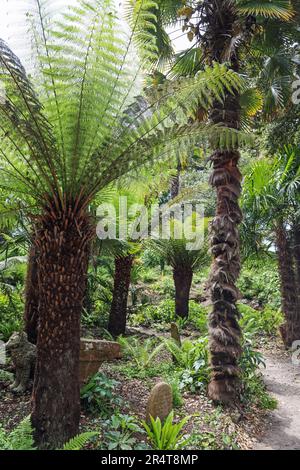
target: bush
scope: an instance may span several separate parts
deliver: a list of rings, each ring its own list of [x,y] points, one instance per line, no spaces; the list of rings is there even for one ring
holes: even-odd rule
[[[100,413],[101,416],[104,417],[108,416],[114,408],[120,406],[122,402],[120,398],[115,395],[116,386],[118,385],[118,382],[108,377],[102,373],[96,373],[90,380],[87,384],[82,387],[81,392],[81,398],[83,403],[87,410],[93,413]]]
[[[176,365],[179,369],[179,389],[187,389],[194,393],[198,390],[204,390],[208,384],[209,378],[209,366],[208,343],[208,338],[204,337],[197,340],[193,341],[187,339],[183,341],[181,346],[177,345],[173,340],[167,340],[165,344],[176,361]]]
[[[280,284],[276,260],[272,259],[254,260],[249,260],[244,263],[239,280],[238,286],[244,297],[249,300],[254,300],[259,302],[261,306],[269,304],[272,309],[279,310],[281,305]]]
[[[22,327],[23,323],[24,303],[19,293],[13,292],[8,294],[0,293],[0,310],[1,314],[0,321],[0,340],[4,341],[6,342],[10,337],[14,331],[19,331]]]
[[[191,418],[189,415],[177,423],[173,423],[174,415],[173,410],[162,424],[160,418],[155,419],[150,415],[150,424],[147,424],[144,420],[142,423],[147,433],[150,442],[154,450],[179,450],[183,448],[188,444],[189,440],[181,432],[183,428]]]
[[[192,300],[189,303],[189,319],[183,320],[175,315],[175,300],[167,299],[156,305],[150,305],[141,307],[138,311],[130,316],[130,324],[134,326],[140,325],[149,326],[153,325],[153,323],[162,324],[170,324],[171,322],[178,321],[184,326],[191,325],[201,333],[207,333],[207,321],[208,309],[200,304]]]
[[[257,310],[245,304],[239,303],[238,308],[242,316],[241,322],[240,323],[242,328],[246,333],[257,334],[276,334],[279,327],[283,321],[283,317],[280,311],[272,309],[268,304],[263,310]]]

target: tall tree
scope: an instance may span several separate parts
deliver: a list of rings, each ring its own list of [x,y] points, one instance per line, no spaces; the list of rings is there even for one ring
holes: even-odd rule
[[[237,148],[228,150],[221,149],[211,143],[214,151],[210,158],[213,168],[211,183],[217,194],[217,205],[215,217],[211,224],[212,232],[211,243],[214,258],[210,276],[212,307],[209,323],[211,366],[212,373],[209,388],[209,395],[213,400],[231,404],[238,396],[240,371],[238,365],[241,349],[241,332],[238,321],[239,313],[236,304],[239,295],[236,284],[240,269],[240,252],[238,227],[242,219],[238,201],[241,191],[241,175],[238,165],[240,155]],[[289,0],[194,0],[175,1],[159,0],[161,15],[158,30],[165,24],[174,24],[179,17],[184,21],[183,31],[187,31],[189,39],[194,42],[189,50],[181,55],[171,69],[172,74],[180,74],[182,70],[188,77],[208,63],[226,63],[236,72],[241,71],[241,65],[251,57],[252,44],[251,40],[256,32],[262,39],[271,22],[274,32],[274,19],[280,25],[285,21],[291,20],[293,16],[293,2]],[[225,93],[224,103],[212,102],[210,118],[213,123],[237,130],[241,128],[241,97],[238,92],[234,94]],[[203,119],[205,115],[200,105],[197,118]],[[161,44],[161,35],[157,35],[157,45]],[[199,48],[199,52],[195,53],[194,48]]]
[[[188,128],[188,112],[195,107],[200,95],[203,107],[207,107],[208,101],[220,96],[221,88],[236,89],[241,85],[238,77],[224,67],[217,66],[171,90],[165,87],[151,108],[154,112],[149,116],[144,111],[135,126],[125,111],[133,99],[134,89],[139,72],[145,68],[147,59],[154,60],[156,48],[148,32],[154,14],[149,15],[149,0],[135,1],[135,20],[131,22],[132,31],[128,36],[116,14],[113,0],[80,0],[77,6],[69,7],[56,22],[50,18],[51,0],[34,0],[30,18],[36,52],[35,61],[36,65],[29,79],[20,61],[6,44],[0,39],[0,77],[6,94],[0,101],[1,122],[0,126],[2,183],[11,191],[22,195],[35,227],[34,242],[38,256],[37,261],[39,292],[39,324],[36,369],[32,400],[33,405],[32,418],[36,440],[41,448],[59,446],[78,432],[80,412],[79,379],[80,317],[86,286],[86,278],[91,241],[95,235],[94,224],[89,212],[89,205],[99,191],[124,173],[153,158],[159,158],[172,153],[180,146],[192,146],[205,133],[213,131],[200,123]],[[133,71],[134,43],[144,46],[141,64]],[[216,138],[231,133],[225,129],[213,129]],[[178,117],[176,125],[170,117],[176,110]]]

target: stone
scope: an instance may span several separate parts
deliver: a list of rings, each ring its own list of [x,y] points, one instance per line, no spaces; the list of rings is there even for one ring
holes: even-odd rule
[[[112,341],[100,340],[81,338],[80,347],[80,383],[82,384],[88,381],[93,375],[97,373],[102,363],[106,361],[111,361],[122,357],[120,344],[116,342]]]
[[[24,393],[27,389],[29,385],[30,379],[30,374],[33,369],[35,364],[36,354],[36,346],[28,341],[27,334],[24,332],[14,332],[5,345],[6,351],[10,354],[13,365],[15,369],[15,378],[13,383],[9,387],[13,393]]]
[[[158,417],[163,422],[173,409],[173,404],[172,389],[170,385],[164,382],[158,382],[152,389],[148,400],[146,412],[146,421],[150,422],[150,415],[155,419]]]

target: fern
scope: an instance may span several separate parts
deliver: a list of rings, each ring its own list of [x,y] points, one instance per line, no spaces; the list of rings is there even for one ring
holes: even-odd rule
[[[27,417],[12,431],[10,433],[6,433],[3,428],[0,427],[0,450],[35,450],[33,436],[33,431],[30,419],[30,417]]]
[[[66,443],[64,445],[62,450],[72,451],[77,450],[81,450],[87,442],[97,435],[97,433],[95,432],[86,432],[78,435],[71,439]]]
[[[131,105],[138,102],[134,98],[140,71],[146,61],[146,57],[138,64],[134,48],[135,43],[144,44],[144,50],[150,61],[154,61],[155,47],[148,34],[154,27],[152,23],[159,20],[155,1],[146,0],[134,1],[134,14],[130,22],[131,30],[128,34],[117,16],[113,0],[79,0],[78,4],[62,11],[61,18],[57,20],[52,19],[49,0],[28,0],[31,6],[30,24],[35,46],[37,66],[33,72],[34,88],[19,60],[2,40],[0,44],[0,77],[5,85],[6,99],[0,102],[1,122],[0,126],[2,174],[1,184],[5,191],[19,192],[28,205],[37,204],[37,210],[53,197],[57,207],[65,205],[66,195],[80,197],[87,205],[99,191],[126,173],[154,159],[159,160],[179,154],[198,144],[209,135],[226,148],[237,145],[248,138],[245,134],[200,123],[190,124],[199,106],[207,110],[215,100],[222,101],[227,93],[238,91],[242,84],[240,77],[225,67],[217,64],[184,81],[166,82],[153,93],[149,102],[136,113],[127,113]]]

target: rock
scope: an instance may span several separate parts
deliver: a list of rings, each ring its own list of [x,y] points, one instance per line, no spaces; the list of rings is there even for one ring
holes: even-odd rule
[[[149,422],[151,415],[155,420],[158,416],[161,421],[165,420],[172,410],[173,404],[172,389],[170,385],[164,382],[158,382],[152,389],[148,400],[146,412],[146,420]]]
[[[120,345],[119,343],[112,341],[98,340],[81,338],[80,349],[80,383],[82,384],[88,380],[92,376],[97,373],[102,363],[106,361],[111,361],[115,359],[119,359],[122,357]]]

